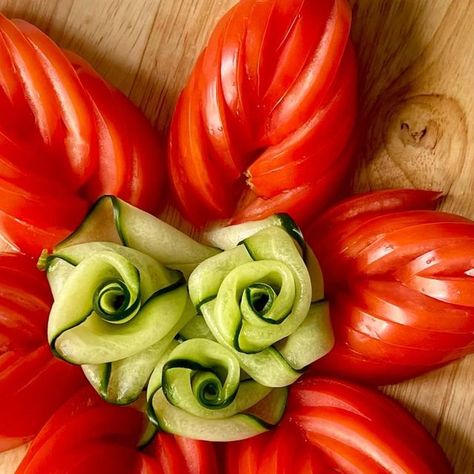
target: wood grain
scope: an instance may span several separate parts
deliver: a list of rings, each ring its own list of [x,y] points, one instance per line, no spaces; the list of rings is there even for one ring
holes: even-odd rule
[[[359,124],[360,145],[359,150],[360,165],[354,188],[361,190],[398,186],[411,186],[441,189],[447,193],[443,208],[474,218],[474,80],[474,2],[470,0],[353,0],[354,18],[353,36],[359,58],[361,110]],[[8,16],[25,18],[39,26],[64,47],[76,51],[90,61],[98,71],[132,98],[162,132],[166,129],[175,101],[199,52],[218,19],[236,0],[0,0],[0,10]],[[474,375],[474,356],[412,381],[383,389],[400,400],[419,418],[442,445],[459,474],[474,473],[474,391],[471,386]],[[0,455],[0,474],[11,474],[26,450],[22,448]]]

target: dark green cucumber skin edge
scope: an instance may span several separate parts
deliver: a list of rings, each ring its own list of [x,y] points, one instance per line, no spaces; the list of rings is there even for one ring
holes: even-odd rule
[[[186,281],[183,274],[179,271],[175,271],[180,275],[177,281],[159,290],[152,294],[148,300],[143,304],[142,308],[144,307],[155,298],[161,295],[169,292],[186,285]],[[60,355],[56,350],[55,345],[57,338],[61,335],[66,331],[78,326],[84,322],[87,318],[91,316],[93,309],[91,312],[84,316],[82,320],[75,324],[65,329],[52,340],[50,344],[50,348],[55,357],[75,365],[70,361]]]
[[[110,362],[105,364],[105,373],[100,385],[100,395],[104,400],[108,401],[107,398],[107,394],[112,368],[112,362],[111,364]]]
[[[160,430],[160,426],[159,421],[156,415],[156,413],[153,407],[153,399],[156,393],[161,387],[160,386],[157,390],[152,393],[147,402],[147,406],[146,411],[149,421]],[[271,424],[266,422],[257,416],[250,413],[245,412],[241,413],[253,419],[258,423],[265,429],[269,430],[276,426],[280,422],[285,410],[284,408],[279,419],[275,424]],[[285,403],[284,402],[285,409],[287,403],[288,397],[288,390],[286,390]]]
[[[173,404],[172,398],[169,393],[167,378],[166,374],[168,369],[178,368],[182,368],[199,371],[212,371],[212,368],[204,366],[198,363],[185,359],[175,359],[170,361],[169,361],[164,365],[162,373],[163,373],[163,382],[162,384],[163,392],[170,404]],[[234,400],[237,394],[237,389],[225,402],[220,405],[210,405],[206,404],[204,400],[199,399],[199,402],[203,404],[206,408],[211,409],[221,409],[226,407],[231,404]],[[214,374],[217,376],[219,374]]]
[[[307,245],[302,232],[300,228],[292,218],[287,214],[283,213],[276,214],[280,220],[284,229],[290,236],[294,238],[301,248],[303,261],[307,262],[306,261],[307,257]]]

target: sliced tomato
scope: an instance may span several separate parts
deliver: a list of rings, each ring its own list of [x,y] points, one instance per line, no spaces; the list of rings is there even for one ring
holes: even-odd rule
[[[392,271],[400,266],[440,245],[452,245],[463,242],[467,239],[474,239],[474,225],[472,221],[466,222],[460,221],[426,223],[412,226],[392,232],[383,238],[374,242],[358,254],[355,260],[355,271],[369,275],[382,274]]]
[[[342,341],[337,343],[331,352],[311,365],[310,373],[315,374],[343,377],[348,380],[374,385],[385,385],[398,383],[405,380],[410,379],[442,366],[443,364],[430,366],[429,370],[426,365],[404,364],[382,361],[378,356],[374,359],[368,357],[367,355],[358,353],[351,349]]]
[[[32,45],[14,23],[0,15],[0,30],[8,49],[16,71],[20,77],[24,95],[27,99],[43,140],[52,150],[59,150],[64,139],[64,134],[61,126],[60,107],[55,96],[54,89],[43,70],[41,63]],[[59,161],[55,165],[60,166]]]
[[[259,219],[278,212],[287,212],[301,224],[320,211],[341,192],[342,182],[347,174],[353,149],[350,143],[355,113],[355,71],[353,50],[348,44],[350,9],[346,0],[325,0],[318,2],[292,0],[287,2],[244,0],[228,12],[217,25],[206,48],[198,61],[177,105],[169,135],[168,160],[175,195],[182,213],[195,224],[201,225],[213,220],[231,217],[231,222]],[[244,181],[246,175],[249,189],[245,190]]]
[[[243,170],[242,152],[239,148],[239,143],[231,136],[232,132],[227,120],[229,112],[225,100],[221,78],[221,68],[223,41],[224,32],[234,16],[230,15],[219,22],[211,37],[208,47],[204,52],[198,68],[199,76],[195,82],[191,82],[190,87],[196,87],[200,93],[200,103],[195,107],[189,109],[190,116],[198,117],[202,114],[202,125],[214,154],[220,158],[213,166],[219,168],[224,179],[231,181],[238,180]],[[249,11],[251,3],[247,1],[242,3],[235,12],[241,22],[245,6]],[[191,98],[189,102],[196,102]]]
[[[317,109],[304,125],[275,145],[267,148],[261,156],[257,158],[247,170],[250,185],[257,190],[259,195],[267,198],[287,189],[316,180],[323,175],[326,171],[338,158],[344,150],[353,130],[356,112],[356,85],[353,79],[356,72],[354,48],[347,48],[338,76],[328,93],[328,100]]]
[[[33,443],[19,467],[17,472],[26,474],[41,473],[46,471],[59,472],[64,466],[63,461],[68,458],[74,458],[81,453],[85,453],[97,446],[102,446],[109,443],[114,446],[114,450],[117,454],[128,452],[128,457],[136,452],[132,449],[139,438],[144,425],[143,415],[134,408],[108,405],[104,402],[100,403],[92,402],[92,407],[86,404],[75,396],[74,399],[79,405],[68,403],[67,410],[62,409],[50,419]],[[80,395],[86,394],[85,399],[90,400],[90,391],[83,391]],[[137,456],[132,465],[136,465],[139,461]],[[85,456],[84,462],[90,463]],[[131,464],[124,465],[130,469]],[[64,418],[69,411],[69,417]],[[119,472],[134,472],[129,470]]]
[[[317,13],[327,19],[323,34],[317,48],[313,50],[307,64],[294,85],[277,104],[268,117],[266,129],[268,131],[266,141],[273,143],[277,142],[296,129],[298,125],[307,121],[328,91],[336,75],[348,40],[351,21],[351,8],[345,0],[328,0],[316,3],[320,9]],[[326,13],[325,8],[329,4],[331,8],[330,14]],[[309,29],[311,30],[316,27],[313,22]],[[305,3],[313,5],[313,1]],[[313,19],[318,17],[312,15]]]
[[[131,170],[125,182],[125,188],[120,192],[119,196],[133,205],[151,213],[156,214],[163,208],[163,203],[161,198],[164,194],[166,189],[162,164],[162,145],[156,132],[142,113],[134,104],[119,91],[113,89],[114,100],[121,112],[119,120],[123,120],[127,131],[126,136],[133,138],[130,165]]]
[[[397,428],[402,433],[406,443],[415,445],[428,456],[433,465],[446,466],[446,458],[440,449],[433,450],[433,440],[423,427],[413,419],[410,415],[400,404],[376,391],[355,384],[340,380],[321,377],[306,377],[293,386],[290,392],[289,405],[296,413],[300,407],[330,407],[337,408],[354,413],[374,422]]]
[[[465,242],[455,245],[449,245],[436,248],[419,256],[408,263],[396,272],[396,278],[403,282],[416,275],[430,276],[434,275],[463,276],[468,271],[474,268],[474,240],[466,240]]]
[[[340,294],[337,298],[337,304],[331,307],[332,318],[372,338],[387,342],[389,344],[437,352],[464,349],[468,352],[474,348],[474,333],[465,333],[458,334],[439,331],[431,331],[397,323],[391,321],[375,308],[366,307],[358,302],[357,295],[345,297]]]
[[[42,228],[48,228],[54,226],[60,227],[63,226],[72,230],[80,223],[86,212],[88,207],[86,202],[78,196],[74,194],[63,194],[60,198],[47,189],[40,192],[36,189],[33,193],[22,187],[17,186],[7,181],[0,178],[0,209],[4,212],[12,216],[18,216],[24,221]]]
[[[59,406],[73,393],[86,382],[80,369],[64,362],[53,358],[50,353],[49,346],[31,353],[36,355],[42,350],[46,351],[45,361],[41,361],[41,366],[33,368],[22,358],[21,363],[16,370],[9,372],[7,377],[4,370],[0,376],[0,404],[0,414],[2,421],[0,446],[4,449],[9,445],[11,447],[16,446],[32,438],[41,428],[55,410]]]
[[[280,103],[285,101],[285,97],[298,81],[310,62],[315,51],[323,40],[323,36],[327,27],[327,19],[330,15],[334,0],[326,0],[315,3],[307,1],[303,2],[297,14],[293,13],[296,19],[292,24],[278,58],[276,58],[276,64],[271,66],[275,69],[272,79],[261,100],[262,108],[267,114],[271,114]],[[271,130],[279,125],[271,123],[267,130]],[[275,143],[270,138],[266,144]]]
[[[26,36],[33,46],[43,70],[53,88],[61,109],[61,120],[67,130],[64,140],[65,153],[77,187],[78,188],[90,177],[95,170],[97,163],[97,145],[94,134],[94,125],[91,119],[92,113],[92,104],[87,94],[81,84],[74,69],[62,51],[47,35],[31,24],[22,20],[12,20],[19,30]]]
[[[234,135],[241,137],[238,143],[234,140],[239,149],[233,150],[233,144],[226,145],[234,153],[231,157],[231,170],[235,171],[235,165],[238,165],[238,171],[237,178],[239,178],[246,163],[242,161],[247,153],[252,147],[252,139],[254,134],[251,110],[251,103],[249,103],[249,90],[250,86],[247,82],[247,75],[245,59],[245,43],[249,28],[250,17],[255,13],[254,9],[258,7],[253,0],[240,1],[229,13],[229,21],[225,23],[221,47],[220,68],[220,78],[216,79],[222,90],[222,95],[226,104],[225,115],[228,123],[232,122],[232,128],[238,128]],[[262,5],[262,10],[269,10],[270,2]],[[240,156],[236,156],[235,151],[240,151]]]
[[[186,464],[189,474],[218,474],[218,464],[216,454],[216,450],[213,444],[209,442],[191,439],[179,436],[175,436],[176,442],[180,450]]]
[[[301,226],[305,226],[310,218],[320,212],[341,193],[341,177],[349,174],[350,161],[354,143],[349,143],[343,157],[322,177],[314,183],[303,185],[281,193],[269,199],[262,198],[251,192],[244,196],[230,222],[235,223],[262,219],[275,213],[284,212],[289,213],[294,220]]]
[[[356,285],[354,290],[357,300],[368,307],[378,316],[390,321],[407,326],[432,331],[439,332],[441,337],[443,333],[454,334],[472,334],[474,330],[474,312],[467,308],[447,304],[428,297],[397,282],[391,281],[367,280]]]
[[[164,474],[169,474],[178,473],[188,474],[187,466],[184,458],[174,436],[169,434],[160,432],[155,438],[154,443],[153,454],[159,461]]]
[[[44,249],[52,250],[57,243],[63,240],[70,234],[73,229],[69,228],[57,228],[42,229],[32,224],[27,223],[0,210],[0,233],[2,237],[13,246],[29,255],[38,257]]]
[[[132,151],[131,140],[125,138],[130,131],[126,129],[124,118],[115,102],[112,88],[99,76],[92,70],[83,64],[80,58],[69,53],[68,56],[75,68],[82,85],[90,96],[94,105],[95,126],[97,131],[98,150],[98,163],[97,170],[87,184],[86,191],[91,200],[96,199],[102,195],[122,195],[127,181],[127,177],[131,175],[131,157]]]
[[[206,207],[215,217],[223,217],[227,215],[232,207],[235,196],[227,193],[229,187],[233,188],[232,184],[216,171],[209,158],[209,144],[204,133],[204,128],[197,102],[186,89],[182,98],[182,120],[178,132],[180,148],[180,160],[182,164],[181,173],[186,176],[186,185],[206,206],[196,216],[186,215],[196,225],[204,223],[208,218],[205,214]],[[207,156],[205,162],[199,162],[198,156]],[[186,140],[188,136],[193,137],[191,141]],[[196,81],[197,77],[191,80]]]
[[[452,469],[440,448],[419,423],[400,406],[381,393],[346,382],[327,378],[309,377],[298,382],[291,388],[289,401],[290,409],[290,417],[302,430],[309,441],[323,451],[338,471],[364,473],[369,469],[373,472],[451,473]]]
[[[427,277],[416,275],[404,282],[406,286],[432,298],[451,304],[470,307],[474,307],[474,278],[470,276],[460,277]]]
[[[315,221],[315,227],[326,230],[335,225],[340,223],[347,222],[357,217],[365,216],[371,218],[374,212],[378,215],[395,212],[415,210],[426,210],[435,209],[443,193],[434,191],[413,189],[389,189],[372,192],[367,192],[354,195],[343,200],[329,209]]]

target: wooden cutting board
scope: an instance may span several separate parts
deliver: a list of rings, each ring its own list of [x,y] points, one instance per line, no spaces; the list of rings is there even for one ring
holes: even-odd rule
[[[392,186],[414,186],[442,190],[449,194],[443,208],[474,218],[474,2],[470,0],[353,0],[354,14],[353,38],[359,55],[361,104],[359,157],[362,163],[354,187],[361,190]],[[140,106],[161,131],[166,128],[175,102],[197,56],[218,19],[236,0],[0,0],[0,10],[8,16],[27,19],[43,29],[63,47],[81,54],[101,73]],[[474,356],[412,381],[384,389],[399,400],[429,429],[443,447],[459,474],[474,474]],[[22,448],[0,455],[0,474],[11,474],[26,450]]]

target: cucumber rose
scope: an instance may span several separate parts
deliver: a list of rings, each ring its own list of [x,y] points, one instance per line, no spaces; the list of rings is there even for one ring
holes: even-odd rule
[[[330,324],[327,304],[323,299],[323,286],[319,266],[311,252],[307,249],[297,228],[287,216],[274,216],[266,220],[222,229],[208,235],[209,240],[220,243],[229,249],[206,260],[195,269],[189,280],[189,290],[192,301],[205,322],[215,340],[233,352],[245,372],[256,381],[268,387],[282,387],[292,384],[301,374],[301,369],[327,353],[333,346],[333,336]],[[240,235],[245,237],[234,249],[227,243],[239,241]],[[203,326],[194,319],[191,324],[196,327]],[[256,233],[248,236],[249,229]]]
[[[209,441],[231,441],[247,438],[265,431],[278,422],[283,414],[287,396],[286,388],[274,389],[266,387],[243,375],[238,360],[231,351],[218,343],[209,339],[195,338],[176,345],[162,360],[153,373],[148,388],[148,412],[151,419],[159,428],[171,433]]]
[[[187,293],[185,280],[179,272],[168,269],[152,258],[136,250],[108,242],[93,242],[70,246],[55,253],[47,258],[48,277],[55,299],[50,314],[48,326],[48,337],[52,350],[60,357],[74,364],[82,364],[86,375],[103,397],[116,403],[128,403],[138,397],[161,355],[177,333],[195,314]]]

